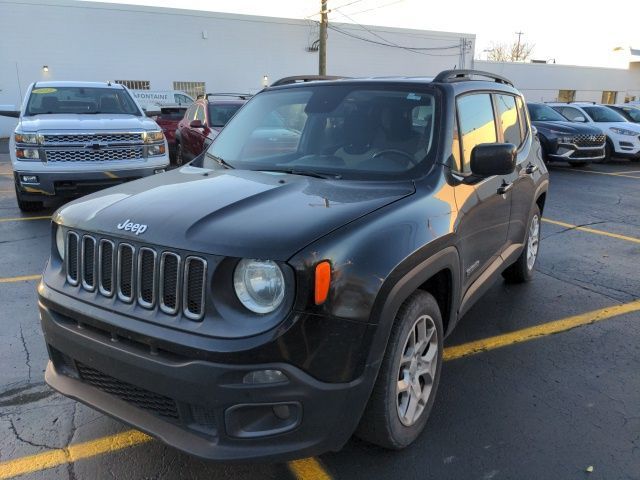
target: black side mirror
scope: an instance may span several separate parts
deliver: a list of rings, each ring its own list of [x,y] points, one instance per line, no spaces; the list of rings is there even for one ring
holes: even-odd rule
[[[496,143],[492,144],[481,144],[474,147],[471,153],[471,160],[470,167],[473,174],[485,177],[496,175],[508,175],[514,171],[516,163],[517,149],[515,145],[508,143],[503,144]]]
[[[204,128],[204,126],[201,120],[197,119],[190,121],[190,127],[193,128]]]

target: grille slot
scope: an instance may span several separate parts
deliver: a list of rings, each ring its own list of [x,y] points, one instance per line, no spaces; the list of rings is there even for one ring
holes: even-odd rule
[[[204,312],[204,288],[206,281],[206,261],[197,257],[188,257],[185,261],[184,282],[184,297],[183,312],[186,317],[193,320],[198,320],[202,319]]]
[[[106,296],[112,296],[114,292],[113,282],[114,284],[114,258],[115,260],[114,251],[115,247],[113,242],[106,239],[102,239],[99,244],[99,260],[98,264],[99,288],[100,293]]]
[[[581,147],[596,147],[603,146],[606,140],[606,136],[602,134],[598,134],[590,135],[582,134],[584,135],[577,135],[573,137],[573,142],[576,146]]]
[[[68,283],[74,286],[78,285],[79,281],[78,270],[79,260],[78,262],[79,246],[79,236],[75,232],[69,231],[67,235],[66,249],[65,256],[67,279]]]
[[[138,276],[137,281],[138,299],[138,303],[145,308],[153,308],[155,301],[156,269],[156,252],[148,247],[143,247],[139,249],[138,260]]]
[[[82,282],[83,288],[89,291],[95,291],[95,255],[96,239],[85,234],[82,238],[81,258]]]
[[[121,243],[118,248],[118,262],[117,266],[118,298],[123,301],[129,303],[133,300],[134,274],[134,247],[125,243]]]
[[[176,403],[173,399],[147,390],[126,382],[117,379],[97,370],[76,361],[77,368],[81,378],[84,382],[109,394],[116,396],[125,401],[159,416],[176,420],[179,419],[179,415]]]
[[[161,255],[160,266],[160,274],[159,289],[160,307],[163,312],[170,314],[177,314],[179,307],[180,271],[180,256],[171,252],[165,252]]]
[[[92,143],[107,143],[111,145],[143,144],[143,137],[142,133],[112,132],[114,133],[100,133],[54,134],[44,134],[44,145],[78,145],[83,146]]]

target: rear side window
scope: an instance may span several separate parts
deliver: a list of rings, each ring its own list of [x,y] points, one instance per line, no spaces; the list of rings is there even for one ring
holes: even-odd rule
[[[499,123],[503,137],[505,143],[510,143],[518,147],[521,145],[523,139],[520,122],[516,105],[516,101],[515,97],[510,95],[499,94],[495,96],[496,100]]]
[[[558,107],[554,109],[559,110],[562,115],[566,118],[571,121],[576,121],[576,118],[583,117],[582,123],[586,121],[585,116],[581,111],[575,108],[567,107]]]
[[[497,142],[496,128],[492,103],[490,94],[486,93],[472,94],[461,96],[457,101],[460,137],[462,148],[463,171],[470,171],[471,152],[476,145],[487,143],[493,143]]]

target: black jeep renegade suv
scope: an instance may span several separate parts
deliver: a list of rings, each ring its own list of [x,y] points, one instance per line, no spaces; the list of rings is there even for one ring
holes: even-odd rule
[[[52,253],[38,290],[42,325],[50,357],[45,380],[56,390],[107,413],[191,454],[216,460],[287,459],[340,449],[353,433],[376,444],[395,449],[409,445],[424,428],[436,395],[443,358],[443,339],[500,274],[509,281],[522,282],[531,278],[537,256],[548,178],[521,94],[504,78],[478,71],[445,71],[434,78],[352,79],[319,81],[266,88],[242,107],[205,153],[184,167],[87,196],[63,207],[54,215]]]

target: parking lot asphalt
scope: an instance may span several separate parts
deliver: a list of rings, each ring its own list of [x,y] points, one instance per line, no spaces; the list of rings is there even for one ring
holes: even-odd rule
[[[420,479],[640,479],[640,301],[640,165],[621,160],[575,170],[561,165],[551,167],[551,185],[545,210],[541,254],[533,282],[515,286],[499,282],[472,308],[446,342],[446,357],[438,397],[425,431],[413,446],[399,452],[389,452],[352,439],[342,451],[287,464],[219,465],[191,458],[89,408],[54,393],[42,381],[47,357],[38,320],[35,285],[50,250],[48,219],[25,220],[16,207],[8,156],[0,153],[0,365],[0,480],[19,474],[28,479],[256,479],[260,478],[341,479],[397,478]]]

